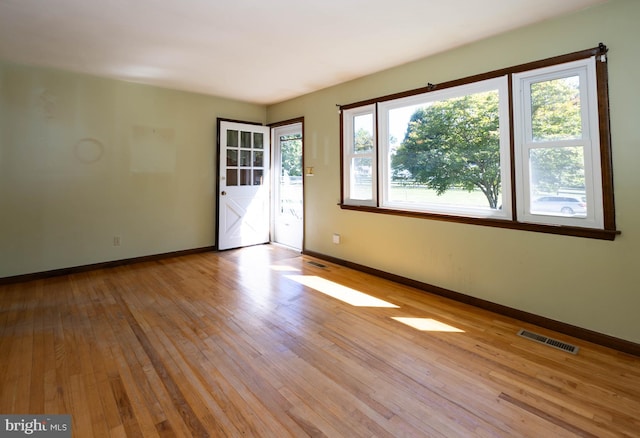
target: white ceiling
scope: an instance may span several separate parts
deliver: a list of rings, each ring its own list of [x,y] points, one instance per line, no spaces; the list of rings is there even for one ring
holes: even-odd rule
[[[0,59],[16,63],[58,68],[71,71],[266,104],[278,102],[433,54],[512,29],[585,8],[608,0],[213,0],[0,0]]]

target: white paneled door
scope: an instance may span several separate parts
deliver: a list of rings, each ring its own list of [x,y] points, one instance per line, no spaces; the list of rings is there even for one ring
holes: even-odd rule
[[[270,147],[270,129],[266,126],[220,121],[219,126],[220,153],[218,203],[218,249],[222,250],[269,242],[270,220],[270,161],[269,157]]]

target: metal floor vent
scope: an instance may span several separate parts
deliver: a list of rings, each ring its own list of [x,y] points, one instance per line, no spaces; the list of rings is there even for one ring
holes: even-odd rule
[[[532,332],[522,329],[516,335],[527,338],[540,343],[545,344],[558,349],[574,354],[578,354],[579,347],[554,339]]]
[[[326,265],[324,265],[320,263],[313,261],[308,261],[307,263],[314,266],[321,268],[326,268]]]

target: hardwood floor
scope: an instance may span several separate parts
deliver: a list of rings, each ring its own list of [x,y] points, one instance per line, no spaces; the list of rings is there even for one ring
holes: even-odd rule
[[[199,254],[16,284],[0,286],[0,414],[72,414],[74,437],[236,436],[391,437],[593,437],[640,436],[640,359],[481,310],[270,245],[225,252]],[[577,356],[515,335],[521,327],[580,346]],[[422,323],[420,331],[406,322]]]

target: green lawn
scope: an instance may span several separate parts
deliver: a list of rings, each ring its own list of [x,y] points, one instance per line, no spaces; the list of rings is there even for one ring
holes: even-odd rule
[[[436,194],[435,190],[429,189],[422,186],[410,185],[404,185],[394,184],[391,188],[390,198],[394,201],[418,203],[455,204],[460,204],[468,206],[488,207],[488,201],[482,192],[478,190],[471,192],[460,189],[451,189],[439,196]]]

